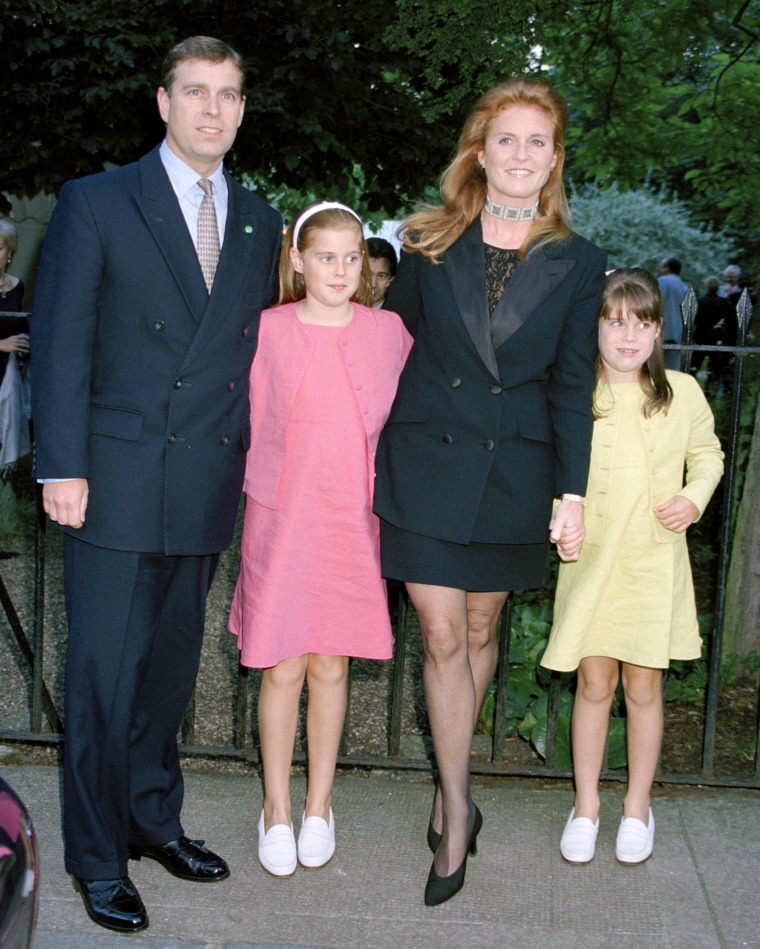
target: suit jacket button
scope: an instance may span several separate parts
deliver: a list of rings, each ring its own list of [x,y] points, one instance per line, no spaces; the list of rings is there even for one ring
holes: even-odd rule
[[[250,331],[250,327],[247,325],[243,327],[242,331],[242,335],[243,337],[247,337],[248,336]]]
[[[493,440],[489,439],[488,439],[484,442],[484,446],[487,451],[491,451],[493,450],[495,446]]]
[[[176,390],[181,389],[183,385],[182,379],[178,379],[173,382],[173,388]]]
[[[442,436],[442,442],[445,444],[452,444],[453,442],[453,437],[449,434],[447,433]]]
[[[160,332],[164,330],[165,326],[165,325],[164,321],[156,320],[153,325],[155,330]]]
[[[168,441],[170,444],[174,444],[177,440],[177,438],[176,434],[172,433],[169,437],[168,435]]]
[[[235,391],[236,387],[236,382],[233,380],[229,382],[227,387],[229,392]]]
[[[462,382],[462,380],[458,377],[456,377],[451,380],[451,387],[453,388],[457,388],[461,386]]]
[[[229,435],[225,435],[220,439],[220,443],[224,446],[228,445],[230,441],[230,437]]]
[[[490,388],[490,392],[495,395],[498,395],[502,393],[502,387],[499,385],[494,385]]]

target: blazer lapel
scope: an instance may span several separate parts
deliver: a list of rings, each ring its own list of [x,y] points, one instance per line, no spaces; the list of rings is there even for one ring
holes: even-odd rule
[[[516,332],[535,310],[554,290],[575,266],[575,260],[560,257],[554,258],[550,256],[553,247],[540,249],[532,254],[525,260],[518,263],[510,278],[505,291],[492,316],[493,347],[497,350]]]
[[[200,323],[208,304],[208,295],[193,242],[177,199],[156,148],[139,161],[142,192],[134,195],[135,200],[161,251],[194,320]]]
[[[227,217],[221,253],[208,305],[213,311],[219,303],[228,308],[230,296],[243,293],[243,284],[250,271],[252,251],[256,244],[260,222],[256,212],[244,212],[241,207],[239,185],[225,172],[228,188],[228,200]]]
[[[487,299],[485,276],[485,264],[481,226],[479,217],[445,253],[442,265],[464,323],[476,349],[484,363],[496,380],[500,380],[498,365],[492,338]]]
[[[205,349],[207,337],[211,334],[218,333],[230,320],[238,319],[242,309],[241,303],[244,299],[246,282],[250,279],[255,243],[260,224],[257,212],[244,212],[241,207],[240,195],[244,189],[225,172],[228,186],[228,205],[224,239],[211,293],[208,294],[201,274],[204,301],[199,328],[185,357],[185,363],[190,362]],[[197,264],[198,274],[201,268]]]

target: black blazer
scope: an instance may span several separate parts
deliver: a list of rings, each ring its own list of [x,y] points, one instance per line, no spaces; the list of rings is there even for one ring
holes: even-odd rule
[[[113,549],[200,555],[218,552],[230,544],[239,503],[249,431],[248,376],[256,345],[260,312],[276,298],[281,215],[228,177],[228,213],[221,255],[212,292],[208,295],[191,237],[157,148],[135,164],[65,184],[47,230],[36,287],[32,321],[33,405],[36,478],[88,478],[90,495],[84,527],[71,533],[85,541]]]
[[[531,543],[546,541],[553,497],[563,492],[585,494],[592,429],[591,399],[595,383],[594,360],[597,348],[597,312],[604,281],[606,258],[600,249],[576,235],[537,251],[517,265],[490,322],[488,313],[482,231],[479,218],[436,264],[418,253],[404,254],[384,305],[400,314],[416,340],[399,382],[396,399],[378,448],[375,511],[392,524],[414,532],[454,542]]]

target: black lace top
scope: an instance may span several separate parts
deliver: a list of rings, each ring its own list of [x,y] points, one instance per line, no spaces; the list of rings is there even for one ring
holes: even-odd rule
[[[508,282],[517,263],[519,251],[515,249],[503,249],[484,243],[485,255],[485,270],[489,315],[492,316],[498,302],[503,294]]]

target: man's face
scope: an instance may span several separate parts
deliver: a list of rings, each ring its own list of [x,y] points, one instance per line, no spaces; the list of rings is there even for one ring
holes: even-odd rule
[[[370,257],[369,261],[371,273],[372,289],[372,301],[374,306],[379,306],[383,301],[386,295],[388,287],[392,279],[389,261],[385,257],[377,258]]]
[[[241,73],[232,60],[215,63],[202,60],[184,60],[177,65],[170,93],[163,86],[158,89],[157,98],[160,115],[167,126],[166,135],[167,144],[175,154],[202,177],[207,177],[217,169],[233,142],[243,117],[245,98],[241,93]]]
[[[724,280],[727,285],[732,287],[736,286],[737,282],[738,274],[738,270],[733,267],[728,267],[724,272]]]

